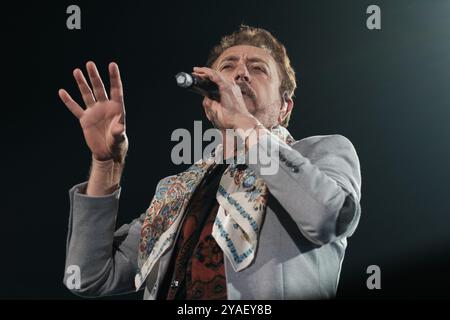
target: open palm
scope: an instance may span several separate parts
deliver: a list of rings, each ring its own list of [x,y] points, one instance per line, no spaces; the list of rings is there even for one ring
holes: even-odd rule
[[[122,161],[128,149],[128,142],[125,130],[125,114],[122,85],[119,70],[117,64],[113,63],[109,64],[110,86],[111,86],[109,99],[106,93],[105,88],[95,65],[93,62],[88,62],[86,66],[90,81],[92,85],[92,91],[81,70],[76,68],[73,73],[81,93],[86,108],[84,109],[76,102],[72,98],[65,89],[59,89],[59,95],[61,99],[70,111],[78,118],[84,134],[85,140],[95,159],[102,161],[113,159],[116,161]]]

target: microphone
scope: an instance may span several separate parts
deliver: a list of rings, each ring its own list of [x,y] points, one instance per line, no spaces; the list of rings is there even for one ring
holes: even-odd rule
[[[183,72],[175,74],[175,78],[178,86],[180,87],[207,97],[220,103],[220,94],[218,86],[213,82],[208,79],[204,79],[189,73]]]

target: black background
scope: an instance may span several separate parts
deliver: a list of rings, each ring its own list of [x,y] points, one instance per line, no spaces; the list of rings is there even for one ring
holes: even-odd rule
[[[0,260],[0,298],[61,299],[76,298],[62,285],[69,206],[68,189],[87,178],[90,162],[90,156],[77,121],[59,100],[57,92],[62,86],[81,101],[71,74],[74,68],[83,66],[87,60],[96,61],[103,76],[110,61],[116,61],[120,66],[124,85],[130,148],[123,180],[118,224],[129,222],[148,207],[158,180],[187,168],[171,164],[170,151],[176,143],[170,141],[171,132],[178,127],[193,130],[193,120],[204,120],[204,128],[210,127],[202,110],[200,97],[176,90],[173,76],[176,72],[203,65],[210,48],[217,43],[222,35],[230,33],[243,23],[268,29],[285,44],[296,72],[299,86],[289,131],[298,139],[313,135],[341,133],[353,142],[360,158],[362,174],[362,217],[356,233],[350,238],[341,276],[338,298],[450,298],[450,208],[449,203],[450,117],[450,1],[424,1],[162,1],[83,2],[75,1],[17,3],[13,6],[2,5],[1,23],[2,63],[1,149],[2,157]],[[82,30],[71,31],[66,28],[66,8],[71,4],[80,5],[82,17]],[[382,30],[366,29],[366,8],[372,4],[380,5]],[[381,290],[368,290],[366,268],[373,263],[381,268]],[[142,298],[140,293],[119,298]]]

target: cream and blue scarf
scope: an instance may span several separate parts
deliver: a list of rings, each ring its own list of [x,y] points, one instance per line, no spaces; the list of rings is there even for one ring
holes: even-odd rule
[[[233,162],[224,172],[220,182],[216,197],[220,206],[214,224],[212,234],[237,273],[250,265],[254,258],[257,248],[259,233],[265,212],[268,195],[268,189],[263,179],[256,176],[254,172],[247,167],[245,170],[239,170]],[[185,210],[196,188],[200,183],[205,175],[216,163],[216,157],[212,156],[209,158],[200,160],[182,173],[162,179],[151,202],[142,225],[138,259],[139,271],[136,275],[135,280],[136,289],[138,290],[161,256],[171,248],[182,222]],[[271,133],[290,145],[295,141],[287,130],[282,125],[271,129]],[[220,144],[216,150],[220,150]]]

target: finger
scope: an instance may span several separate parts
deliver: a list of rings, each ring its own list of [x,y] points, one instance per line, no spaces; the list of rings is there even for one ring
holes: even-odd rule
[[[120,116],[119,120],[117,121],[120,123],[124,125],[125,125],[125,119],[126,115],[125,114],[125,109]]]
[[[116,139],[122,136],[125,132],[125,124],[121,119],[123,116],[123,114],[119,116],[116,116],[113,120],[111,128],[111,132],[114,138],[116,138]]]
[[[93,95],[92,91],[87,82],[81,70],[77,68],[77,69],[74,70],[73,75],[76,81],[84,102],[87,107],[95,103],[95,99]]]
[[[208,119],[213,125],[216,128],[222,128],[223,126],[220,121],[219,119],[219,115],[217,107],[218,106],[213,103],[210,107],[205,107],[204,110],[206,115]]]
[[[211,121],[212,118],[210,109],[206,107],[204,107],[204,109],[206,116],[209,121]]]
[[[210,113],[211,103],[211,99],[204,97],[203,102],[202,100],[202,105],[204,109],[206,115],[209,121],[211,121]]]
[[[228,83],[222,75],[216,71],[212,69],[204,67],[200,68],[201,67],[194,67],[193,69],[195,73],[199,74],[198,75],[207,77],[210,80],[214,82],[219,86],[227,85]]]
[[[58,90],[58,94],[61,99],[66,106],[78,119],[82,116],[84,111],[71,97],[66,90],[62,89]]]
[[[211,99],[207,97],[204,97],[202,104],[205,109],[210,111],[217,112],[222,108],[222,105],[218,102]]]
[[[104,101],[108,99],[104,86],[96,66],[92,61],[89,61],[86,65],[86,66],[89,76],[93,89],[95,97],[97,101]]]
[[[205,77],[205,76],[209,78],[210,74],[212,73],[212,69],[201,67],[194,67],[192,73],[195,74],[201,75]]]
[[[119,69],[117,64],[115,63],[110,63],[109,65],[110,81],[110,87],[111,85],[110,93],[111,99],[116,101],[119,102],[123,102],[123,88],[120,75]]]
[[[206,97],[205,97],[203,101],[203,105],[205,113],[206,113],[208,120],[213,121],[217,120],[216,117],[221,107],[219,103],[210,99]]]
[[[210,98],[206,97],[205,96],[202,102],[202,105],[206,108],[210,108],[212,104],[212,100]]]
[[[209,111],[205,110],[205,113],[207,118],[211,123],[212,119],[211,121],[212,118],[211,115]]]

